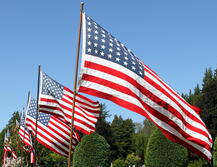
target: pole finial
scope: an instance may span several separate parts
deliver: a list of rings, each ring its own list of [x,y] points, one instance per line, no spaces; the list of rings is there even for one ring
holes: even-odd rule
[[[80,8],[81,12],[83,12],[84,2],[81,2],[80,4]]]

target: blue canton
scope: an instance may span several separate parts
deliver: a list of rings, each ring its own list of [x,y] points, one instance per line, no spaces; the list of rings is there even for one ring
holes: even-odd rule
[[[55,81],[46,74],[44,73],[42,73],[42,91],[41,89],[42,94],[47,95],[53,96],[54,98],[61,99],[63,95],[63,89],[64,87],[62,85]]]
[[[128,49],[120,42],[114,37],[99,25],[86,15],[86,54],[99,57],[118,64],[130,70],[138,75],[142,77],[144,77],[144,67],[141,61]]]
[[[24,111],[21,116],[20,122],[20,126],[25,127],[25,118]]]
[[[29,106],[27,113],[27,114],[35,119],[36,119],[37,107],[37,101],[35,99],[31,98]],[[38,122],[39,122],[46,126],[48,125],[51,115],[52,114],[50,114],[39,112],[38,115]]]

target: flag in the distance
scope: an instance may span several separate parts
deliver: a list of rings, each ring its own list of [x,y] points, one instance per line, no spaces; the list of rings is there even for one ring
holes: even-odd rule
[[[186,147],[207,160],[211,160],[211,155],[212,139],[204,123],[193,107],[189,104],[177,93],[162,80],[158,75],[142,62],[125,46],[109,33],[89,17],[85,14],[83,14],[83,43],[82,56],[81,79],[79,82],[79,92],[81,92],[96,96],[110,100],[121,106],[144,116],[153,122],[158,126],[167,138]]]
[[[26,115],[24,111],[23,111],[21,115],[20,121],[19,126],[20,124],[20,128],[18,132],[18,133],[23,143],[28,146],[32,147],[31,135],[28,129],[25,124],[25,119]]]
[[[40,77],[40,81],[41,81],[40,85],[39,102],[39,111],[42,112],[53,114],[55,114],[64,118],[68,124],[71,124],[72,115],[73,97],[73,91],[72,91],[68,88],[64,86],[63,86],[43,72],[41,72]],[[100,106],[98,102],[95,102],[79,94],[76,94],[75,108],[74,115],[74,125],[75,129],[76,129],[82,132],[82,133],[89,134],[95,131],[95,126],[98,119],[100,110]]]
[[[40,112],[38,113],[37,130],[37,141],[49,149],[57,153],[66,157],[68,156],[70,141],[70,127],[64,122],[58,116]],[[27,108],[26,119],[26,125],[29,130],[35,135],[36,135],[36,130],[35,132],[36,126],[37,104],[36,100],[29,96],[29,100]],[[74,149],[80,139],[78,134],[75,132],[73,132],[73,141],[72,148]]]

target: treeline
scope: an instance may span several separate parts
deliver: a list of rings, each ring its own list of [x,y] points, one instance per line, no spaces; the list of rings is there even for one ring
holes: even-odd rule
[[[131,119],[123,119],[121,116],[115,115],[112,121],[108,123],[107,119],[110,115],[105,105],[102,105],[101,110],[101,114],[96,127],[96,132],[88,136],[83,136],[81,141],[76,148],[74,154],[73,167],[94,167],[98,166],[103,167],[109,167],[112,162],[113,167],[123,167],[135,165],[140,167],[144,164],[148,167],[197,167],[210,166],[211,164],[192,153],[185,148],[177,144],[170,141],[164,137],[157,127],[153,125],[147,118],[143,123],[136,123]],[[182,94],[183,97],[191,104],[200,108],[201,110],[200,115],[208,128],[215,142],[216,142],[217,132],[217,69],[213,70],[210,68],[205,71],[201,87],[198,85],[187,94]],[[38,165],[42,166],[51,167],[60,166],[62,167],[67,166],[67,159],[52,152],[39,144],[38,143],[37,148]],[[17,153],[18,157],[23,156],[23,164],[27,165],[29,161],[29,154],[22,149],[22,144],[18,136],[15,120],[19,120],[19,115],[17,111],[9,121],[7,128],[9,128],[11,132],[11,144]],[[5,131],[4,128],[0,134],[0,156],[3,157],[3,143]],[[213,151],[213,165],[217,167],[217,151],[214,144]]]

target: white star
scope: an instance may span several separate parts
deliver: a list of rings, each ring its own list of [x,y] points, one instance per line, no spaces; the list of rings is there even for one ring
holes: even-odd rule
[[[105,53],[103,52],[100,53],[103,57]]]
[[[127,61],[129,58],[125,56],[126,57],[124,57]]]
[[[111,43],[108,44],[112,47],[113,47],[113,44]]]
[[[86,50],[89,52],[91,52],[91,49],[89,48]]]
[[[121,59],[117,57],[116,60],[117,61],[119,62],[120,60]]]
[[[98,52],[99,51],[95,49],[95,53],[97,54]]]
[[[95,21],[94,23],[96,25],[97,25]]]
[[[117,52],[117,55],[120,56],[121,55],[120,52]]]
[[[92,44],[91,41],[88,41],[88,45],[91,45]]]
[[[140,74],[142,75],[142,72],[140,70],[139,73]]]
[[[127,52],[124,52],[125,55],[128,55]]]
[[[91,20],[89,19],[91,18],[87,17],[88,20]]]
[[[88,31],[91,32],[91,28],[89,26]]]
[[[93,26],[97,29],[98,29],[98,26],[97,25]]]
[[[121,46],[120,45],[117,41],[116,44],[117,46]]]
[[[101,45],[101,48],[104,49],[105,49],[105,45]]]
[[[112,56],[111,53],[110,55],[109,53],[108,58],[110,58],[111,60]]]
[[[100,40],[104,43],[105,43],[105,39]]]
[[[91,36],[92,35],[88,34],[88,38],[91,38]]]
[[[140,66],[139,67],[142,71],[142,67]]]
[[[136,64],[133,60],[132,63],[133,64],[135,65]]]
[[[106,32],[102,29],[101,28],[102,33],[104,33]]]
[[[109,48],[109,52],[113,52],[113,49],[111,48]]]
[[[98,40],[98,36],[94,36],[94,39],[97,40]]]
[[[120,49],[121,48],[117,47],[117,50],[120,51]]]
[[[112,42],[114,41],[110,38],[109,40]]]
[[[135,66],[132,66],[132,69],[135,70],[136,69]]]
[[[94,43],[94,47],[97,47],[98,45],[98,43]]]
[[[125,63],[123,64],[127,66],[128,63],[127,62],[123,62]]]
[[[98,31],[96,30],[93,32],[96,34],[98,34]]]
[[[101,34],[103,35],[101,36],[105,38],[106,37],[105,34]]]
[[[91,22],[88,22],[89,27],[91,24]]]

